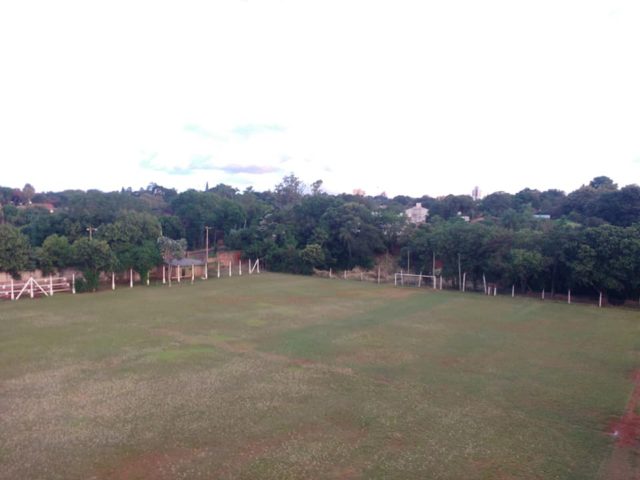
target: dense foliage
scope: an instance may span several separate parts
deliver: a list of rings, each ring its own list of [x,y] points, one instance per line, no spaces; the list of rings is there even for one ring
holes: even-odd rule
[[[450,195],[439,198],[398,196],[394,198],[323,193],[321,180],[307,187],[292,173],[271,191],[257,192],[250,187],[243,192],[222,183],[210,189],[181,192],[151,183],[146,189],[104,193],[96,190],[38,193],[29,183],[22,189],[0,187],[0,270],[16,275],[20,270],[37,267],[48,273],[70,266],[82,269],[91,284],[100,271],[137,270],[142,276],[169,254],[166,247],[161,253],[158,238],[179,240],[184,238],[189,249],[205,248],[205,226],[209,227],[209,243],[212,251],[222,248],[241,249],[246,257],[261,257],[271,270],[310,274],[314,268],[332,269],[372,268],[382,255],[397,259],[399,267],[417,272],[441,274],[454,285],[458,285],[463,272],[470,288],[485,280],[507,288],[514,284],[520,290],[576,291],[589,294],[603,291],[612,301],[640,296],[640,186],[618,187],[609,177],[599,177],[567,195],[563,191],[525,189],[515,194],[495,192],[477,201],[466,195]],[[430,210],[427,222],[418,226],[408,223],[404,211],[418,202]]]

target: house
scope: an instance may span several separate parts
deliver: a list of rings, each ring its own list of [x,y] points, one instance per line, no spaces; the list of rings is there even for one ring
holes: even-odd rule
[[[428,215],[429,209],[422,207],[422,205],[419,201],[415,206],[405,210],[405,214],[408,218],[409,222],[414,224],[418,224],[425,223]]]

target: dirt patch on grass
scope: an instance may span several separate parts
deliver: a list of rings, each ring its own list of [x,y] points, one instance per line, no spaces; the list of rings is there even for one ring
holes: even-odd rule
[[[189,478],[182,475],[178,478],[178,472],[181,471],[195,458],[206,454],[206,450],[202,449],[176,449],[163,452],[149,452],[134,456],[128,458],[115,468],[104,472],[99,472],[96,477],[108,480],[131,480],[152,479],[156,480],[182,478]]]
[[[640,416],[637,409],[640,405],[640,370],[636,370],[633,375],[633,390],[625,408],[623,416],[609,427],[608,432],[615,439],[615,443],[612,455],[602,473],[601,478],[608,480],[617,480],[640,479],[640,466],[637,461],[637,457],[640,453]]]

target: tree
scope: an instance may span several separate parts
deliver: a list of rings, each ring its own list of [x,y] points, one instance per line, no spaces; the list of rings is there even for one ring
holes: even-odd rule
[[[75,241],[72,246],[72,261],[82,272],[85,280],[89,289],[96,292],[99,282],[99,276],[101,272],[111,271],[115,262],[114,255],[106,241],[94,239],[91,240],[85,237]]]
[[[8,224],[4,224],[0,226],[0,271],[6,272],[17,278],[22,270],[28,268],[29,264],[30,246],[27,238],[16,228]]]
[[[28,204],[31,204],[33,198],[36,192],[34,187],[31,184],[27,183],[23,188],[22,193],[24,198]]]
[[[304,185],[301,180],[292,173],[289,175],[284,177],[281,183],[277,184],[275,188],[276,199],[281,207],[291,206],[297,203],[302,198],[304,191]]]
[[[612,179],[606,176],[598,176],[591,180],[589,184],[590,187],[595,189],[612,190],[616,190],[618,186],[614,183]]]
[[[163,259],[157,244],[151,241],[145,241],[140,245],[134,246],[130,253],[132,268],[140,274],[141,282],[144,282],[148,277],[149,271],[158,265],[162,263]]]
[[[72,249],[68,239],[64,236],[53,234],[46,238],[42,245],[42,247],[38,249],[37,254],[38,264],[44,275],[53,273],[55,271],[59,271],[69,266],[72,262]]]

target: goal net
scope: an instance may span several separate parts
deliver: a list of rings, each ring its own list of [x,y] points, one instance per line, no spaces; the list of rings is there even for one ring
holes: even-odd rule
[[[423,287],[421,286],[436,288],[436,277],[431,275],[413,274],[409,274],[401,272],[394,274],[394,285],[399,286],[410,286]]]

